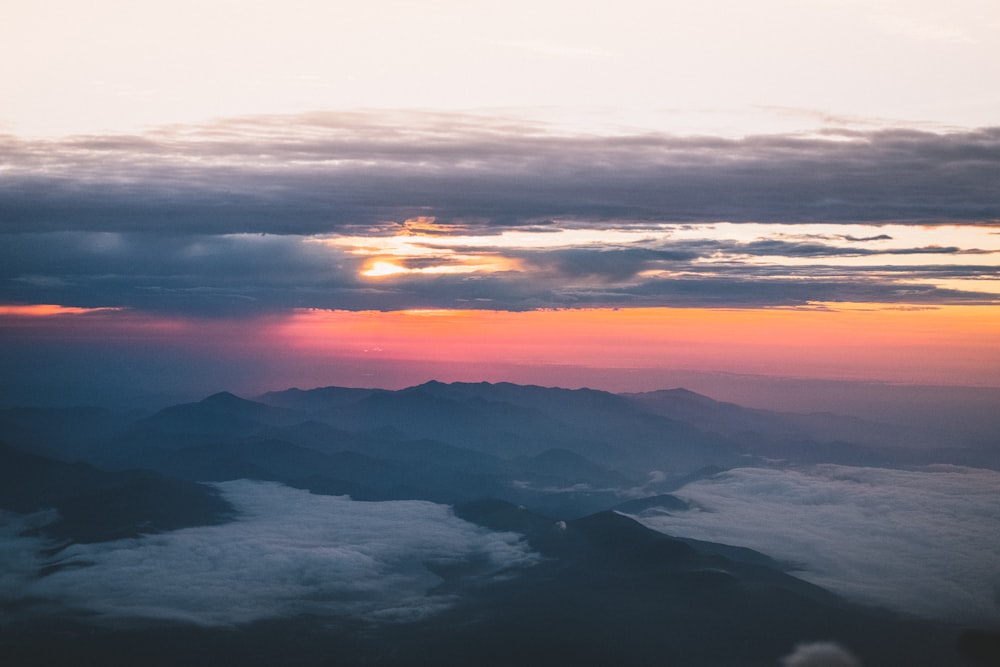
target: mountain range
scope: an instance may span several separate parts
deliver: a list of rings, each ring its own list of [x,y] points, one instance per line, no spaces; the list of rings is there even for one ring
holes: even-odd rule
[[[960,626],[905,616],[852,602],[795,576],[795,566],[747,548],[655,532],[636,521],[644,515],[704,511],[671,492],[734,467],[818,463],[862,466],[969,463],[1000,470],[994,451],[966,446],[904,448],[905,427],[827,414],[788,414],[749,409],[678,389],[628,395],[508,384],[430,382],[398,391],[344,388],[290,389],[245,399],[226,392],[145,414],[92,408],[0,410],[0,507],[12,516],[55,510],[52,520],[36,522],[30,533],[48,539],[45,576],[63,567],[57,555],[71,544],[103,543],[233,521],[239,514],[214,485],[233,480],[257,480],[362,502],[423,501],[451,506],[453,515],[486,531],[517,534],[539,559],[535,565],[498,576],[475,559],[429,559],[422,564],[439,582],[428,594],[452,601],[442,612],[410,622],[380,624],[306,614],[267,619],[224,629],[146,621],[97,629],[82,615],[19,614],[35,603],[0,588],[0,644],[14,665],[80,664],[133,664],[140,651],[146,664],[226,665],[319,664],[455,665],[465,664],[772,665],[798,641],[833,638],[848,643],[869,665],[960,665],[959,646],[975,659],[993,650],[993,634],[962,635]]]

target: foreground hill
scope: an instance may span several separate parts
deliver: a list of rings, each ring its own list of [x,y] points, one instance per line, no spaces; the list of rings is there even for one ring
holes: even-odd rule
[[[59,513],[54,522],[42,527],[41,532],[52,537],[79,542],[98,542],[219,522],[229,518],[232,509],[214,490],[204,485],[170,478],[147,471],[106,472],[83,463],[68,464],[31,454],[0,444],[0,509],[24,514],[54,509]]]
[[[350,553],[352,566],[391,586],[395,576],[419,575],[432,582],[417,597],[435,606],[435,613],[409,618],[391,605],[373,618],[307,608],[216,628],[149,617],[99,621],[54,599],[21,596],[13,584],[0,591],[0,647],[6,664],[19,665],[363,665],[714,665],[773,666],[801,640],[837,640],[857,652],[866,665],[961,665],[958,646],[991,646],[989,633],[966,635],[948,622],[920,621],[852,603],[796,577],[791,566],[751,549],[655,532],[628,517],[695,516],[712,511],[690,496],[670,493],[696,479],[710,485],[733,477],[738,466],[778,467],[819,462],[872,466],[961,461],[961,456],[989,455],[960,449],[906,448],[886,437],[885,426],[831,415],[793,415],[751,410],[681,390],[627,395],[507,384],[431,382],[399,391],[332,387],[274,392],[248,400],[225,392],[142,415],[92,409],[0,411],[0,436],[13,447],[0,447],[0,509],[19,514],[55,509],[43,531],[48,549],[66,549],[65,541],[101,544],[94,558],[150,547],[150,539],[120,540],[151,533],[212,573],[211,581],[258,578],[281,595],[302,576],[307,597],[356,570],[332,567]],[[394,570],[372,553],[391,554],[397,536],[355,527],[369,541],[344,547],[339,530],[319,546],[295,532],[263,536],[251,521],[271,512],[282,529],[312,515],[320,531],[362,506],[368,518],[396,513],[401,505],[422,508],[494,545],[516,544],[532,554],[532,564],[500,570],[486,553],[428,558],[409,552],[402,570]],[[234,513],[210,483],[241,479],[281,483],[246,483],[296,496],[302,505],[268,504],[265,491],[251,511]],[[240,535],[246,548],[234,567],[213,555],[225,551],[212,535]],[[139,583],[152,588],[178,579],[176,567],[164,573],[153,556],[141,564],[157,575]],[[396,525],[435,542],[442,524],[417,522]],[[28,586],[69,578],[65,570],[32,572]],[[9,530],[0,549],[37,548]],[[83,582],[94,563],[81,557],[74,561]],[[894,567],[896,553],[885,553],[883,567]],[[104,570],[118,586],[119,569]],[[244,533],[210,531],[243,526]]]
[[[425,563],[441,580],[431,593],[454,601],[450,608],[415,621],[382,623],[349,618],[303,615],[272,619],[235,627],[210,629],[180,624],[144,624],[96,629],[81,620],[62,619],[59,624],[23,623],[0,630],[0,643],[10,664],[58,666],[84,664],[111,666],[130,664],[262,667],[266,665],[383,665],[397,667],[461,666],[644,665],[774,667],[799,641],[819,639],[842,642],[870,665],[920,667],[959,665],[960,632],[946,626],[911,620],[852,604],[764,563],[767,558],[745,549],[726,557],[711,543],[693,543],[657,533],[618,513],[604,512],[564,522],[501,501],[484,500],[455,507],[456,514],[487,529],[518,531],[543,558],[532,567],[483,578],[483,564],[473,560],[447,559]]]

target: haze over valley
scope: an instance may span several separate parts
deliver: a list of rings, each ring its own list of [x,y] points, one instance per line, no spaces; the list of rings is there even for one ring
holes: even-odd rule
[[[774,664],[802,641],[835,640],[868,664],[962,664],[962,647],[1000,623],[996,554],[1000,453],[988,443],[952,441],[950,447],[907,446],[886,434],[906,427],[823,413],[778,413],[720,402],[684,389],[625,394],[498,383],[431,383],[395,390],[339,388],[290,389],[245,399],[226,392],[144,413],[93,408],[7,408],[0,411],[3,465],[3,645],[19,664],[70,664],[70,655],[117,665],[134,659],[137,643],[155,645],[165,664],[272,664],[274,651],[296,650],[296,664],[381,661],[390,664],[550,664],[567,654],[583,664],[648,664],[669,655],[676,664]]]

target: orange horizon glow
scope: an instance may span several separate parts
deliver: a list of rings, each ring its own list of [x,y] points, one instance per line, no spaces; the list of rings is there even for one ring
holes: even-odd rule
[[[0,316],[10,315],[21,317],[48,317],[60,315],[76,315],[99,312],[114,311],[120,311],[120,308],[108,307],[88,308],[64,306],[56,304],[7,305],[0,304]]]
[[[510,311],[463,310],[359,311],[301,310],[277,326],[273,335],[301,354],[346,354],[362,357],[422,361],[570,365],[617,368],[671,368],[819,378],[944,383],[995,386],[1000,383],[1000,311],[993,307],[945,306],[932,309],[889,307],[879,304],[816,304],[813,308],[753,309],[655,308]]]
[[[1000,387],[1000,309],[994,306],[954,306],[926,307],[839,303],[796,308],[750,309],[648,308],[510,311],[470,310],[343,311],[302,309],[289,313],[238,319],[177,317],[113,309],[91,309],[46,305],[0,306],[0,341],[133,345],[153,354],[166,349],[254,363],[266,359],[278,364],[329,365],[339,359],[362,363],[418,362],[482,366],[484,376],[496,377],[500,367],[575,367],[597,369],[670,369],[800,378]]]

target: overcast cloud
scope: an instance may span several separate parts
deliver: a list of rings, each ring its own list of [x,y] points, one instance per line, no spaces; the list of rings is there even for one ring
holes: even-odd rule
[[[884,606],[906,613],[954,621],[997,622],[1000,618],[1000,574],[995,556],[1000,550],[997,519],[1000,515],[1000,472],[941,465],[912,471],[822,465],[811,468],[788,470],[748,468],[733,470],[686,486],[675,494],[702,508],[669,516],[640,518],[647,526],[667,533],[750,547],[802,567],[797,575],[857,601]]]
[[[480,247],[472,251],[441,249],[439,238],[423,247],[423,255],[389,257],[401,268],[412,272],[374,280],[361,275],[371,255],[357,254],[347,247],[316,242],[312,237],[281,235],[197,235],[94,232],[57,232],[8,235],[0,249],[0,303],[50,303],[82,307],[127,307],[139,310],[197,315],[246,315],[309,308],[356,310],[394,310],[412,308],[483,308],[509,310],[558,307],[680,306],[780,306],[822,301],[893,303],[996,303],[1000,297],[985,281],[1000,281],[1000,266],[989,263],[997,253],[972,247],[933,246],[852,247],[771,240],[748,242],[715,238],[673,240],[667,227],[655,237],[630,244],[590,244],[552,248]],[[461,268],[465,261],[509,262],[511,269],[491,272],[426,273],[426,267]],[[843,264],[844,257],[869,259],[865,264]],[[956,278],[967,280],[961,288],[941,282]],[[904,262],[910,255],[919,255],[927,264]]]
[[[18,567],[4,570],[0,590],[4,604],[19,601],[22,614],[51,608],[54,600],[66,608],[89,611],[109,620],[127,618],[168,619],[204,625],[230,625],[263,618],[308,613],[346,614],[374,621],[411,620],[441,610],[453,601],[447,596],[428,594],[441,580],[425,567],[426,561],[461,562],[470,558],[486,564],[483,576],[504,576],[505,570],[533,565],[538,559],[516,534],[490,532],[456,518],[446,506],[421,501],[355,502],[346,497],[318,496],[277,484],[242,480],[219,484],[225,496],[240,512],[240,519],[224,525],[186,529],[132,540],[70,546],[50,561],[70,566],[38,579],[34,572],[46,563],[37,555],[40,539],[15,536],[25,519],[20,517],[0,535],[0,551]]]
[[[0,302],[122,307],[194,315],[244,315],[304,308],[348,309],[473,308],[524,310],[536,308],[658,306],[793,306],[815,301],[865,301],[895,303],[997,303],[999,289],[971,281],[998,281],[997,242],[901,239],[886,233],[880,223],[957,223],[984,231],[1000,219],[1000,128],[944,134],[905,130],[834,130],[806,135],[766,135],[737,139],[646,134],[615,136],[553,134],[546,125],[450,114],[332,113],[230,119],[211,124],[166,127],[143,135],[76,136],[51,141],[0,137]],[[728,237],[710,225],[722,221],[771,223],[756,237]],[[501,234],[512,229],[564,239],[561,243],[519,245]],[[373,281],[362,274],[378,258],[396,263],[392,276]],[[406,238],[409,254],[377,257],[378,242]],[[919,270],[931,263],[952,268],[949,277],[968,279],[964,285],[942,284],[941,276]],[[573,232],[600,229],[611,235],[605,240],[579,240]],[[810,220],[828,223],[828,233],[795,233]],[[677,234],[691,222],[701,235]]]
[[[837,131],[816,135],[766,135],[735,139],[644,134],[629,136],[549,135],[545,126],[443,114],[327,114],[237,119],[208,125],[176,126],[143,135],[80,136],[46,142],[0,136],[0,215],[6,231],[114,231],[312,234],[397,222],[418,216],[435,216],[441,223],[497,227],[535,224],[553,217],[578,221],[752,221],[775,222],[995,221],[1000,218],[1000,127],[942,135],[911,130]]]

